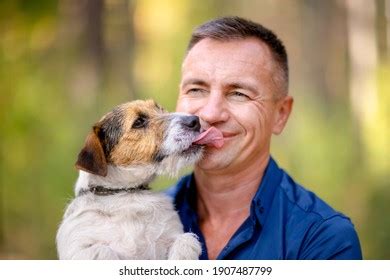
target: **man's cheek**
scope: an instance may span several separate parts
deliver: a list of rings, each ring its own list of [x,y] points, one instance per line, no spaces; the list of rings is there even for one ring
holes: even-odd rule
[[[180,97],[177,103],[176,110],[176,112],[178,112],[188,113],[192,114],[196,112],[196,103],[193,99],[192,101],[185,97]]]
[[[176,106],[176,112],[186,112],[186,109],[188,105],[187,104],[187,103],[182,96],[179,96]]]

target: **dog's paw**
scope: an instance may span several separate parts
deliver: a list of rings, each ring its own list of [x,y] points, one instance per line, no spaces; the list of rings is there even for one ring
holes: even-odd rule
[[[201,249],[202,251],[201,245],[196,235],[192,233],[184,233],[180,235],[174,240],[174,241],[169,251],[168,259],[173,260],[198,260],[201,253]]]

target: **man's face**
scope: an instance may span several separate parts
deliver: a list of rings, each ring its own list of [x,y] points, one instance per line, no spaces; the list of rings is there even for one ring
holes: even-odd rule
[[[224,146],[219,149],[207,146],[205,157],[198,163],[197,167],[209,171],[235,171],[245,168],[249,165],[255,163],[261,158],[269,154],[271,136],[275,129],[275,124],[278,114],[276,98],[278,88],[274,82],[275,66],[269,49],[265,44],[254,38],[227,41],[223,42],[211,39],[204,39],[197,43],[189,52],[183,63],[179,97],[176,110],[180,112],[185,112],[197,115],[201,118],[203,127],[214,126],[223,132],[224,140]]]

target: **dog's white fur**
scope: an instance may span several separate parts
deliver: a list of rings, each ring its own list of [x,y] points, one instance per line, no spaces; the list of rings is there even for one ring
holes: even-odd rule
[[[198,259],[201,252],[201,246],[195,235],[191,233],[183,233],[183,228],[178,215],[174,209],[171,199],[164,194],[147,190],[104,196],[100,196],[90,193],[78,195],[83,191],[88,189],[91,184],[108,186],[112,189],[116,188],[133,187],[149,183],[156,174],[166,173],[175,174],[181,167],[199,159],[200,153],[183,157],[179,152],[190,146],[194,136],[182,130],[179,121],[181,114],[169,114],[170,122],[164,141],[161,146],[161,151],[168,156],[160,163],[153,163],[124,167],[108,165],[108,171],[105,177],[93,174],[80,170],[78,179],[75,186],[76,197],[69,205],[65,213],[56,237],[59,259]]]

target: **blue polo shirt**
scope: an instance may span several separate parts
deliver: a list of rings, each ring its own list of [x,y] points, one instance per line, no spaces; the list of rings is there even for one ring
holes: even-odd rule
[[[220,253],[217,259],[267,259],[271,260],[290,259],[362,259],[362,255],[358,236],[350,219],[341,213],[334,210],[314,194],[298,184],[270,158],[259,187],[251,203],[249,216],[238,229]],[[198,217],[196,211],[196,188],[193,174],[180,178],[177,184],[165,191],[172,197],[186,232],[192,232],[198,235],[202,245],[202,253],[199,259],[208,259],[207,249],[205,244],[205,240],[198,223]]]

